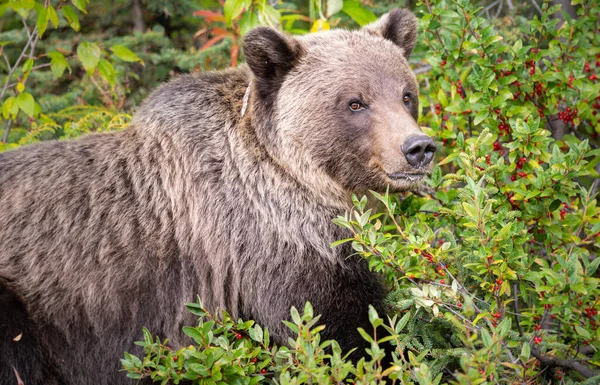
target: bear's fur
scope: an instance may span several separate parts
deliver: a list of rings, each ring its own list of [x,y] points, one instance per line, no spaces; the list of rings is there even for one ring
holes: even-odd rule
[[[269,28],[256,28],[245,37],[244,49],[248,64],[225,71],[182,76],[158,88],[137,111],[130,127],[122,132],[90,135],[77,140],[37,144],[0,154],[0,385],[16,384],[15,370],[26,384],[129,384],[118,363],[124,351],[138,351],[132,342],[140,339],[143,325],[175,345],[189,344],[180,330],[196,321],[183,305],[199,296],[208,309],[224,308],[236,316],[254,320],[269,329],[276,343],[285,344],[290,333],[281,321],[289,317],[290,308],[310,301],[326,326],[324,337],[337,339],[345,350],[362,344],[357,327],[368,328],[367,306],[371,304],[381,310],[385,291],[380,280],[347,245],[331,248],[331,243],[349,235],[330,221],[351,207],[351,194],[375,190],[401,190],[413,186],[429,169],[429,164],[410,165],[402,152],[407,138],[422,134],[416,123],[418,100],[417,83],[406,62],[416,39],[416,20],[409,11],[396,10],[359,31],[330,31],[302,37],[287,37]]]

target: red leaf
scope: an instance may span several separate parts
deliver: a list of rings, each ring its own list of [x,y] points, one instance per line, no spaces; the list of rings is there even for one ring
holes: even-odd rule
[[[195,16],[199,16],[204,18],[208,21],[210,22],[217,21],[224,22],[225,20],[224,16],[221,14],[215,12],[204,10],[198,10],[200,11],[196,11],[192,14]]]
[[[202,51],[207,49],[225,38],[225,35],[218,35],[220,36],[216,36],[208,40],[200,49]]]

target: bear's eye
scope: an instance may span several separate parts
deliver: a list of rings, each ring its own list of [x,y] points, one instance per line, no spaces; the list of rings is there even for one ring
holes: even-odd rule
[[[351,111],[359,111],[365,108],[365,107],[362,102],[355,100],[353,100],[349,102],[349,107]]]
[[[403,97],[403,101],[405,105],[408,105],[410,102],[411,101],[410,96],[409,94],[405,94]]]

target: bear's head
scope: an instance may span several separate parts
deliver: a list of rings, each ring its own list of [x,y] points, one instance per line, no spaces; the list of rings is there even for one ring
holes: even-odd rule
[[[416,122],[418,114],[418,83],[408,64],[408,59],[416,41],[417,23],[413,14],[406,10],[397,9],[357,31],[332,30],[299,37],[286,36],[272,29],[261,27],[253,30],[245,37],[244,48],[247,63],[253,74],[251,102],[254,118],[258,123],[259,134],[272,156],[299,179],[308,185],[348,192],[383,191],[398,191],[412,187],[431,170],[431,163],[436,147],[434,142],[422,132]]]

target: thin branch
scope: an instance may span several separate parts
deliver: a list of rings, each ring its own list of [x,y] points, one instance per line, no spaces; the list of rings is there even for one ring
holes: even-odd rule
[[[10,119],[8,119],[2,138],[2,143],[6,143],[7,142],[11,127],[12,123],[12,118]]]
[[[498,9],[494,17],[494,18],[498,18],[503,8],[503,2],[501,1],[499,5]]]
[[[42,64],[32,67],[31,71],[47,67],[51,66],[51,63],[45,63],[43,64]]]
[[[483,9],[480,11],[478,16],[481,16],[483,13],[487,13],[489,16],[489,10],[497,5],[502,0],[497,0],[491,3]]]
[[[26,44],[18,58],[8,74],[5,82],[1,92],[0,93],[0,102],[4,97],[6,92],[12,76],[18,67],[21,61],[26,54],[26,51],[33,45],[31,52],[35,47],[36,42],[37,44],[37,25],[31,34],[28,33],[29,38]],[[32,39],[32,35],[34,36]]]
[[[12,68],[8,59],[8,58],[5,53],[3,49],[2,51],[2,55],[5,61],[9,72],[13,69]]]
[[[518,303],[518,295],[517,290],[518,286],[516,281],[515,280],[512,284],[512,289],[514,297],[514,299],[513,303],[515,320],[519,333],[520,336],[523,337],[523,332],[522,328],[520,324],[519,314]]]
[[[425,65],[414,69],[413,72],[416,75],[422,74],[428,72],[432,69],[432,66],[430,65]]]
[[[31,36],[32,36],[26,23],[26,20],[23,18],[21,19],[24,26],[24,28],[28,36],[28,39],[31,40]],[[36,29],[37,31],[37,26]]]
[[[539,6],[535,0],[530,0],[531,2],[540,14],[541,15],[543,14],[542,10]]]
[[[593,183],[591,190],[590,196],[591,196],[595,195],[598,191],[600,187],[600,178],[596,178]],[[596,167],[596,172],[599,173],[600,173],[600,162]]]

